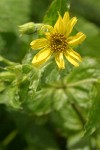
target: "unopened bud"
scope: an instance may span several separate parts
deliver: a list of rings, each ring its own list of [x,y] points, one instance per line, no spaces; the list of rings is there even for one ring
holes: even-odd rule
[[[19,28],[20,35],[27,34],[27,35],[32,34],[38,32],[39,34],[43,33],[42,34],[46,32],[51,31],[53,27],[52,26],[40,23],[28,22],[30,23],[26,23],[22,25],[18,26]]]
[[[43,24],[42,23],[38,24],[33,22],[28,22],[30,23],[26,23],[22,25],[18,26],[19,27],[19,31],[21,34],[21,35],[25,34],[29,34],[27,35],[32,34],[38,31],[39,29],[40,31],[40,29]]]
[[[19,28],[19,32],[22,34],[20,35],[25,34],[32,34],[34,31],[34,23],[32,22],[28,22],[30,23],[25,23],[25,24],[18,26]]]

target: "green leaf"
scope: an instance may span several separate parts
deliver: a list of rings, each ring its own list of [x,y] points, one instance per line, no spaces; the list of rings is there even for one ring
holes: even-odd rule
[[[67,92],[69,96],[72,101],[74,100],[75,104],[77,101],[77,104],[81,107],[88,109],[90,103],[89,98],[90,100],[90,95],[89,95],[94,83],[97,82],[98,79],[100,75],[100,69],[99,69],[100,60],[98,60],[90,58],[86,58],[82,61],[84,62],[79,66],[81,67],[76,68],[71,71],[67,77],[67,79],[65,76],[65,84],[67,88]]]
[[[5,81],[10,82],[14,80],[15,78],[15,74],[7,71],[3,72],[1,72],[0,75],[0,81]]]
[[[60,84],[61,89],[63,88],[67,97],[66,102],[60,109],[59,111],[53,112],[52,117],[53,121],[56,125],[56,129],[57,127],[60,131],[59,132],[68,138],[68,144],[69,148],[79,148],[79,144],[79,143],[83,143],[81,147],[85,147],[83,146],[85,142],[86,144],[87,139],[81,139],[81,138],[83,134],[83,128],[86,122],[86,119],[88,114],[88,110],[92,102],[90,98],[90,94],[91,90],[93,87],[94,83],[96,83],[97,82],[99,77],[100,77],[100,60],[95,59],[91,58],[85,58],[80,66],[81,67],[75,68],[72,70],[71,71],[67,77],[65,77],[63,84]],[[89,142],[88,140],[87,145],[89,145],[88,142]],[[76,147],[73,146],[77,145],[76,146]],[[56,102],[56,97],[55,100]],[[59,85],[58,86],[59,88]],[[62,99],[61,100],[62,102]],[[99,108],[99,105],[98,106]],[[92,109],[91,110],[92,112]]]
[[[5,82],[0,82],[0,92],[2,92],[6,87],[7,86],[3,83]]]
[[[54,25],[54,24],[56,21],[58,17],[57,11],[58,12],[59,10],[59,13],[63,16],[65,12],[66,10],[67,12],[67,5],[69,5],[69,1],[67,0],[54,0],[49,7],[49,8],[44,18],[44,22],[49,24]]]
[[[78,84],[80,85],[82,84],[78,81],[86,79],[93,79],[93,80],[99,78],[100,72],[99,67],[100,67],[99,63],[100,65],[100,59],[98,59],[86,57],[85,59],[84,57],[82,64],[81,62],[80,66],[72,70],[67,77],[67,82],[68,82],[72,83],[73,81],[73,83],[77,81],[80,83]],[[91,83],[93,81],[91,80],[90,80]]]
[[[94,86],[94,88],[92,92],[92,98],[91,96],[92,101],[92,105],[90,109],[87,121],[85,128],[85,135],[87,135],[91,134],[95,131],[98,126],[99,128],[100,116],[100,83],[96,83]]]
[[[0,94],[0,102],[1,104],[5,104],[9,107],[11,107],[15,109],[20,109],[21,108],[21,104],[19,100],[18,92],[18,88],[16,87],[14,87],[10,85],[11,86],[9,86],[4,90],[2,94]]]
[[[41,76],[40,77],[38,88],[38,90],[44,87],[49,84],[53,83],[59,80],[59,71],[57,66],[55,62],[53,61],[55,60],[52,60],[46,64],[45,65],[45,66],[40,69]]]
[[[34,52],[34,51],[31,50],[33,49],[29,49],[25,56],[24,57],[22,61],[23,64],[32,64],[32,60]]]
[[[60,76],[59,72],[55,66],[53,62],[52,63],[50,62],[45,66],[42,68],[40,68],[39,75],[36,81],[33,80],[35,79],[34,77],[30,79],[30,86],[27,84],[23,86],[24,87],[19,90],[24,90],[24,89],[26,85],[27,91],[26,97],[24,93],[24,97],[26,98],[25,106],[24,104],[26,110],[27,108],[30,112],[34,112],[36,114],[41,115],[46,114],[54,110],[59,110],[64,107],[63,106],[67,104],[67,102],[71,103],[75,102],[77,106],[78,104],[79,109],[84,108],[86,109],[86,113],[89,106],[89,100],[90,96],[89,94],[93,85],[93,83],[97,81],[96,77],[97,78],[98,78],[100,74],[99,65],[99,59],[98,61],[94,59],[87,58],[86,60],[85,58],[83,64],[79,67],[74,69],[66,76],[67,73],[65,69],[61,75],[65,75],[62,77],[65,77],[63,82],[63,78],[61,82],[60,78]],[[35,82],[37,88],[34,89]],[[31,73],[34,75],[35,72]],[[23,94],[25,91],[22,92],[22,93]],[[29,90],[28,88],[29,86]]]
[[[41,115],[46,114],[50,112],[52,108],[52,100],[51,102],[53,90],[51,89],[46,90],[45,88],[45,90],[41,90],[37,92],[35,93],[37,94],[31,93],[29,94],[30,98],[29,99],[29,103],[27,102],[28,109],[38,115]]]
[[[52,87],[46,87],[46,88],[36,92],[37,93],[32,93],[32,91],[29,95],[29,103],[28,100],[26,104],[28,109],[32,112],[34,112],[34,114],[40,115],[47,114],[54,110],[59,110],[65,105],[67,101],[67,97],[63,90],[64,89],[56,89]]]

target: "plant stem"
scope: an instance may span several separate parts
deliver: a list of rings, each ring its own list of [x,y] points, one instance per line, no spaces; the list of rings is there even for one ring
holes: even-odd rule
[[[8,65],[13,65],[17,63],[13,62],[12,62],[5,58],[1,56],[0,57],[0,61],[1,61]]]
[[[13,130],[3,141],[4,142],[2,142],[4,146],[6,146],[15,138],[18,133],[18,131],[17,130]]]

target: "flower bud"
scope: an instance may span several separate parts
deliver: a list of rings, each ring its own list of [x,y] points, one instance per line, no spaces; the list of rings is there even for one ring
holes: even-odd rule
[[[21,34],[21,35],[25,34],[29,34],[27,35],[37,32],[39,29],[40,31],[40,29],[42,25],[43,24],[37,24],[36,22],[36,24],[33,22],[28,22],[30,23],[26,23],[22,25],[18,26],[19,27],[19,31]]]

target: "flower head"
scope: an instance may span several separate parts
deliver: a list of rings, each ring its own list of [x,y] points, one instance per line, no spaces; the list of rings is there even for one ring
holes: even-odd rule
[[[55,24],[54,27],[50,26],[48,26],[48,33],[46,30],[45,34],[45,38],[42,38],[34,40],[30,43],[32,49],[35,50],[41,49],[34,57],[32,61],[33,65],[38,66],[44,63],[53,55],[54,55],[55,59],[56,62],[60,70],[65,68],[64,57],[65,56],[70,63],[77,67],[82,60],[81,56],[76,52],[72,49],[72,47],[77,45],[81,43],[86,37],[82,32],[78,32],[75,36],[69,36],[71,33],[73,28],[77,21],[77,19],[78,18],[74,17],[71,19],[70,19],[68,11],[67,13],[66,11],[62,19],[60,13],[58,19]]]

